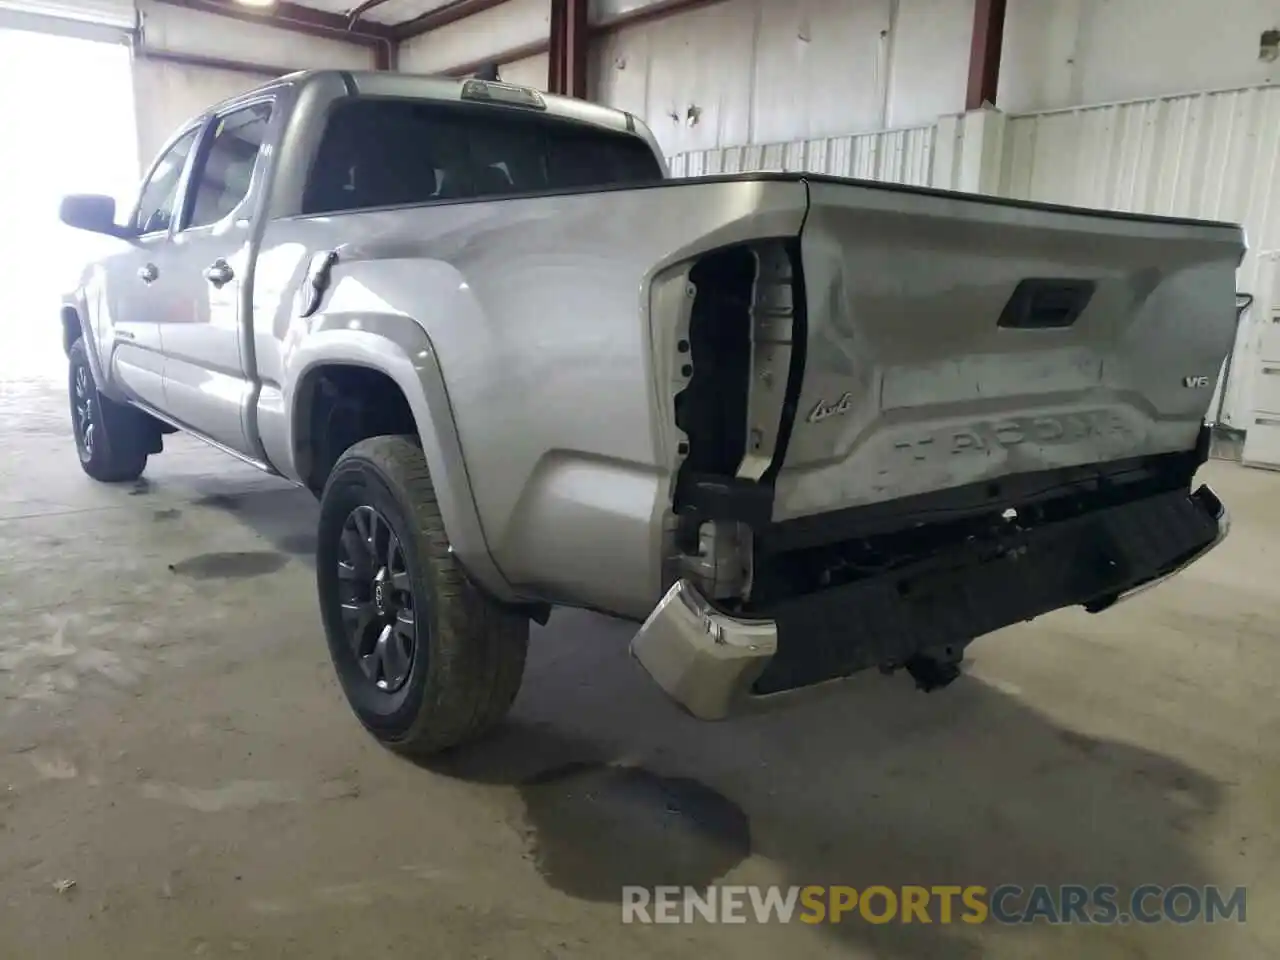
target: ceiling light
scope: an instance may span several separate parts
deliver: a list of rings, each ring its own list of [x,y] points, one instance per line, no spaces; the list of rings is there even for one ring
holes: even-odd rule
[[[242,5],[253,7],[267,7],[274,6],[277,0],[236,0],[236,2]]]

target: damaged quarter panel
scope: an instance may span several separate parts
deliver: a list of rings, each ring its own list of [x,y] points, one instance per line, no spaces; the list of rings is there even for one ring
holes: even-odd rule
[[[448,304],[433,305],[426,323],[439,355],[485,533],[500,568],[513,585],[534,595],[642,618],[661,596],[664,526],[679,458],[672,399],[681,367],[676,354],[653,341],[669,337],[677,319],[649,288],[654,276],[681,272],[690,259],[707,250],[759,236],[796,235],[805,209],[803,184],[746,179],[735,181],[669,184],[640,189],[437,209],[418,233],[423,248],[447,260],[458,273]]]
[[[761,179],[692,183],[669,182],[647,188],[346,213],[331,225],[321,216],[272,223],[260,266],[261,295],[299,288],[311,251],[324,250],[327,230],[341,246],[321,313],[304,321],[278,295],[275,328],[258,335],[281,344],[279,365],[263,362],[263,439],[273,462],[294,444],[284,414],[293,404],[278,385],[293,382],[322,342],[333,343],[336,357],[367,355],[371,366],[397,354],[440,404],[412,400],[420,430],[456,428],[459,469],[441,473],[427,450],[438,491],[446,481],[457,504],[474,503],[477,545],[455,532],[455,518],[445,515],[452,541],[468,566],[492,555],[493,579],[478,577],[500,595],[564,601],[642,618],[662,594],[664,525],[680,454],[672,404],[680,369],[672,334],[678,318],[649,300],[653,278],[683,277],[698,254],[760,236],[797,236],[805,207],[804,184]]]
[[[447,265],[398,256],[404,248],[366,238],[352,227],[361,215],[350,215],[343,218],[340,241],[324,218],[283,220],[270,225],[259,261],[255,313],[274,320],[255,331],[261,386],[257,420],[262,445],[269,460],[288,478],[301,482],[309,472],[313,447],[308,432],[310,373],[328,364],[363,366],[384,373],[394,381],[409,404],[430,469],[439,507],[457,556],[470,575],[501,599],[518,599],[494,563],[484,537],[436,352],[425,328],[422,291],[456,289],[458,280]],[[329,250],[335,251],[319,311],[304,317],[294,296],[314,296],[304,280]]]

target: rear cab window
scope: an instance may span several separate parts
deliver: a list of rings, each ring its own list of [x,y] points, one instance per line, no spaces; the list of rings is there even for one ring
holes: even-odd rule
[[[303,198],[303,215],[447,200],[481,199],[549,191],[566,191],[662,180],[662,169],[645,139],[518,108],[355,96],[337,105],[328,120]]]

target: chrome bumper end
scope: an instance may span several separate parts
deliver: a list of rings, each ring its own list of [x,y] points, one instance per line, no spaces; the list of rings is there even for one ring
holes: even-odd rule
[[[676,583],[659,602],[632,641],[630,651],[661,689],[686,711],[700,720],[719,720],[738,712],[750,696],[750,688],[777,651],[777,629],[774,621],[739,619],[719,612],[692,584],[683,580]]]

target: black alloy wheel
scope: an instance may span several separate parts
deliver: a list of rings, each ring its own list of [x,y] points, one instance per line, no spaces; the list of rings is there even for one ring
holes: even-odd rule
[[[399,752],[421,758],[477,739],[503,719],[519,690],[529,635],[528,615],[499,604],[472,582],[459,563],[447,535],[423,452],[415,437],[388,435],[363,439],[347,449],[333,466],[320,498],[316,560],[317,593],[329,652],[345,698],[360,721],[379,741]]]
[[[97,432],[96,421],[96,392],[87,364],[76,364],[71,369],[71,398],[73,417],[73,430],[81,463],[92,461]]]
[[[337,573],[343,624],[347,640],[364,675],[375,688],[385,693],[394,694],[403,688],[413,669],[415,659],[424,645],[418,641],[419,622],[405,550],[387,519],[372,506],[362,505],[353,509],[344,522],[338,547]]]

